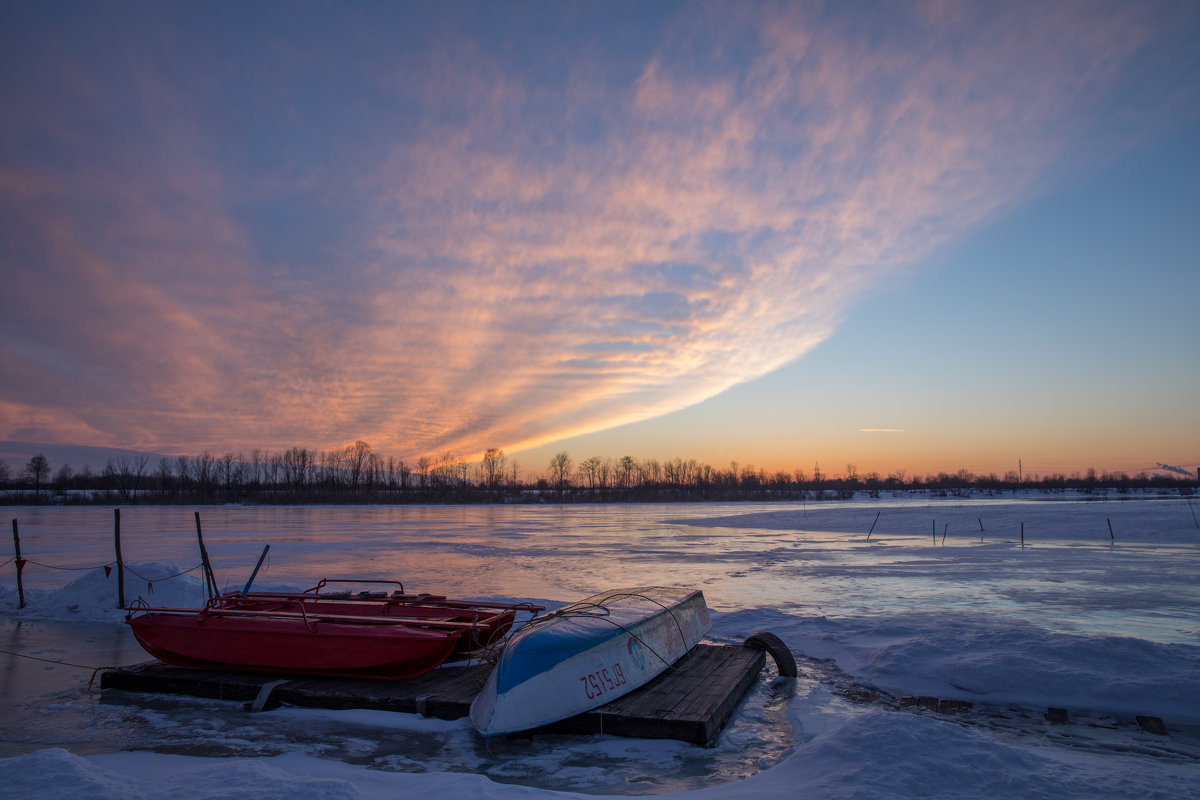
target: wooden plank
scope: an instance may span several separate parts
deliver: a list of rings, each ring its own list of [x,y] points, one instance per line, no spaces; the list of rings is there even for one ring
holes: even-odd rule
[[[447,719],[466,717],[472,700],[484,684],[492,666],[485,664],[444,666],[416,678],[400,681],[322,678],[175,667],[153,662],[132,667],[105,671],[101,676],[101,689],[179,694],[243,702],[254,701],[265,684],[283,679],[273,692],[273,700],[299,707],[380,709]],[[640,738],[672,738],[706,746],[715,738],[766,662],[763,651],[747,647],[702,644],[693,649],[672,668],[645,686],[601,708],[538,730],[559,733],[597,733]]]
[[[644,687],[601,708],[548,726],[542,730],[560,733],[604,733],[642,738],[669,738],[705,745],[713,741],[765,663],[765,655],[757,649],[731,646],[701,645],[677,662],[676,669],[668,671]]]
[[[698,709],[695,701],[700,700],[715,686],[719,689],[725,685],[718,680],[724,671],[725,659],[711,658],[696,664],[686,672],[678,676],[678,680],[665,683],[674,689],[657,701],[654,708],[640,711],[640,715],[647,716],[654,714],[663,718],[686,717],[689,710]],[[722,656],[729,651],[719,651]]]
[[[625,713],[641,716],[668,716],[704,705],[706,697],[726,691],[731,678],[736,682],[736,675],[750,666],[754,656],[744,648],[709,647],[699,651],[695,650],[677,664],[675,670],[666,673],[642,691],[633,693],[612,703]],[[749,659],[739,658],[745,653]]]

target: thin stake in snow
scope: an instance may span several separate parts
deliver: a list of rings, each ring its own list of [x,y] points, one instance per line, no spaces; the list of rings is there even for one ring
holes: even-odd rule
[[[1021,546],[1023,549],[1025,545],[1024,528],[1024,524],[1025,523],[1021,522],[1020,527]]]
[[[948,530],[948,523],[945,523],[943,535],[941,544],[944,546],[946,537],[946,534]]]
[[[874,529],[878,521],[881,512],[877,512],[877,515],[868,533],[867,540],[869,540]]]
[[[1115,538],[1110,518],[1106,518],[1106,520],[1110,534],[1110,540],[1115,542]]]

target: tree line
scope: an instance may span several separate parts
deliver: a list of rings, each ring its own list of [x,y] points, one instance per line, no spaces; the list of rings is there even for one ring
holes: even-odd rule
[[[249,503],[272,504],[338,503],[442,503],[633,502],[846,499],[861,491],[870,494],[921,491],[944,495],[996,494],[1031,489],[1046,491],[1174,490],[1191,495],[1198,481],[1177,474],[1102,472],[1026,476],[1022,470],[978,475],[966,470],[911,476],[906,471],[861,473],[853,463],[834,475],[823,471],[817,463],[811,473],[801,470],[770,472],[734,462],[720,469],[693,459],[650,459],[590,457],[577,462],[566,451],[553,455],[543,473],[526,477],[519,463],[496,448],[488,449],[479,461],[469,462],[449,454],[419,458],[415,464],[378,454],[367,442],[359,441],[346,447],[321,452],[297,446],[274,452],[259,450],[234,454],[165,457],[153,462],[149,455],[114,456],[98,474],[88,466],[75,471],[66,463],[55,469],[44,455],[35,455],[16,473],[0,460],[0,502],[11,504],[64,503],[149,503],[164,504]]]

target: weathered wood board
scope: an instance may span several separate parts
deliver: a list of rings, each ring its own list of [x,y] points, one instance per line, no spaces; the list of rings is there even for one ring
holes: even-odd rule
[[[304,707],[331,708],[366,708],[419,714],[444,719],[467,717],[471,701],[485,683],[491,665],[444,666],[417,678],[401,681],[319,678],[174,667],[153,661],[132,667],[105,671],[101,676],[101,689],[153,693],[179,694],[232,701],[254,702],[268,684],[272,702]],[[763,651],[750,647],[700,644],[653,682],[596,710],[548,726],[540,731],[585,734],[597,733],[640,738],[672,738],[703,745],[714,740],[766,662]]]

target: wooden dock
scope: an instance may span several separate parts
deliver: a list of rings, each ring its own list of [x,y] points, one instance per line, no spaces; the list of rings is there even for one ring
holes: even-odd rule
[[[395,711],[445,719],[467,717],[471,701],[485,683],[491,665],[444,666],[417,678],[401,681],[317,678],[173,667],[155,661],[127,668],[108,670],[101,674],[101,689],[137,692],[179,694],[248,703],[260,710],[284,703],[294,706],[337,709],[362,708]],[[583,734],[601,733],[627,737],[676,739],[700,745],[711,744],[765,664],[765,652],[754,647],[700,644],[653,682],[600,708],[538,730],[549,732]]]

